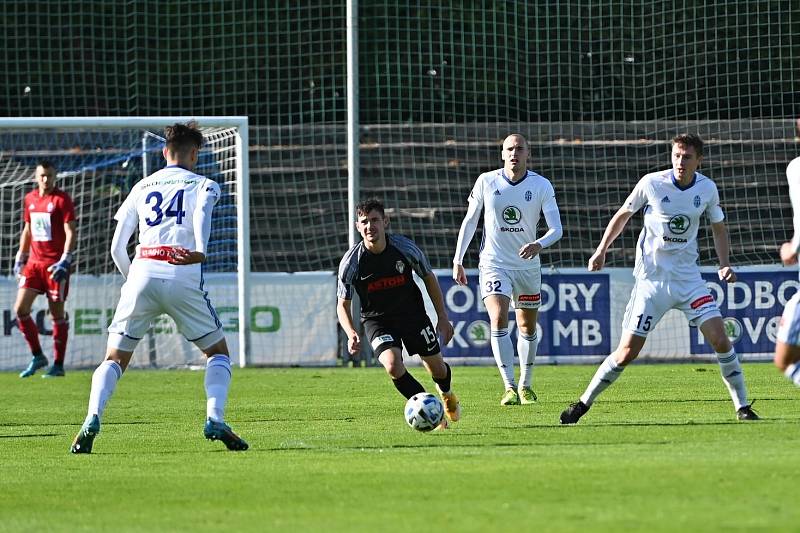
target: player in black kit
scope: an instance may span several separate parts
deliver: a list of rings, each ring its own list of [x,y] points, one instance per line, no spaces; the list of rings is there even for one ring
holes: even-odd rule
[[[446,345],[452,338],[455,331],[448,318],[441,289],[427,258],[413,241],[403,236],[385,233],[388,223],[382,203],[375,198],[360,203],[356,208],[357,219],[356,226],[363,239],[344,255],[338,271],[337,313],[340,324],[348,336],[348,350],[352,355],[360,351],[361,341],[353,323],[351,311],[353,289],[358,293],[361,303],[361,319],[370,344],[400,393],[407,398],[426,390],[407,370],[402,357],[403,344],[410,355],[418,354],[434,381],[445,408],[446,417],[441,427],[447,427],[447,419],[455,423],[460,417],[459,399],[451,389],[451,369],[441,355],[440,341]],[[423,281],[437,314],[437,324],[435,329],[426,313],[422,295],[413,278],[412,271],[417,273]]]

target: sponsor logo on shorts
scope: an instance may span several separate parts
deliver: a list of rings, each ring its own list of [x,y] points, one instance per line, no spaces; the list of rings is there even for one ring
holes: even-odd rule
[[[394,341],[394,338],[389,334],[383,334],[385,335],[380,335],[374,338],[371,343],[373,350],[375,350],[382,344],[386,343],[390,343]]]
[[[155,247],[140,247],[137,257],[144,259],[148,259],[164,261],[168,261],[174,258],[174,248],[170,246],[159,246]]]
[[[389,277],[381,278],[371,282],[367,286],[368,292],[372,292],[395,288],[403,285],[406,283],[406,279],[405,275],[398,275]]]
[[[734,343],[739,340],[742,336],[744,330],[742,324],[736,318],[730,317],[726,317],[723,321],[724,330],[726,335],[731,343]]]
[[[521,302],[539,302],[541,297],[540,293],[538,294],[524,294],[519,296],[518,301]]]
[[[714,298],[710,295],[706,295],[692,302],[690,305],[692,309],[697,309],[702,306],[714,302]]]

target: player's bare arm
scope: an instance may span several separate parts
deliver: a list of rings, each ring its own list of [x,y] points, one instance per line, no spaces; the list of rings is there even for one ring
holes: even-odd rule
[[[454,329],[449,320],[446,309],[442,292],[435,274],[431,272],[423,278],[426,290],[433,304],[437,314],[437,320],[436,329],[440,336],[441,342],[444,345],[448,344],[454,335]]]
[[[622,206],[615,214],[609,222],[601,240],[595,252],[589,259],[588,266],[588,271],[599,271],[604,267],[607,250],[613,242],[621,233],[627,223],[634,213]]]
[[[352,320],[352,301],[339,298],[337,304],[337,316],[340,324],[348,338],[348,350],[350,354],[357,354],[360,350],[360,339]]]
[[[729,241],[727,229],[724,222],[711,223],[712,233],[716,252],[719,260],[719,264],[718,275],[720,280],[732,283],[736,281],[737,277],[730,265],[729,258]]]
[[[25,265],[27,262],[29,257],[31,240],[31,231],[29,222],[25,222],[23,229],[20,236],[20,243],[19,248],[15,257],[14,270],[15,277],[19,278]]]
[[[459,264],[454,264],[452,277],[457,284],[463,286],[467,285],[467,279],[463,265]]]

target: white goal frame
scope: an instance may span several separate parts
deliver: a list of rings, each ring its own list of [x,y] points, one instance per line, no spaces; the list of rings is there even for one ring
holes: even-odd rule
[[[0,129],[28,130],[67,129],[122,129],[163,130],[167,126],[180,122],[196,121],[200,127],[227,127],[236,128],[235,143],[238,154],[236,162],[237,185],[236,189],[237,213],[237,257],[239,366],[244,367],[250,359],[250,299],[248,290],[250,274],[250,233],[249,210],[249,141],[247,116],[154,116],[96,117],[36,117],[0,118]]]

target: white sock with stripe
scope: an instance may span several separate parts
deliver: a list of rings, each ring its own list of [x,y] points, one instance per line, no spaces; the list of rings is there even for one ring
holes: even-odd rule
[[[107,403],[114,391],[117,383],[123,373],[122,369],[118,363],[110,360],[106,360],[101,363],[93,373],[86,422],[95,414],[101,419]]]
[[[230,360],[228,356],[218,354],[208,358],[204,382],[207,398],[207,417],[212,420],[218,422],[224,422],[224,413],[228,395],[229,388],[232,376]]]
[[[533,376],[533,370],[538,347],[538,337],[535,329],[532,335],[525,335],[518,331],[517,348],[520,361],[520,388],[531,387]]]
[[[597,370],[586,390],[580,399],[585,405],[589,406],[595,401],[596,397],[609,387],[613,382],[617,380],[626,367],[620,366],[615,361],[613,354],[611,354],[603,361]]]
[[[506,328],[491,331],[491,346],[494,357],[504,383],[505,389],[511,388],[515,388],[514,371],[514,347],[509,335],[507,327]]]
[[[747,392],[742,369],[735,351],[732,349],[726,353],[716,353],[718,359],[722,378],[729,392],[735,406],[736,411],[747,404]]]

